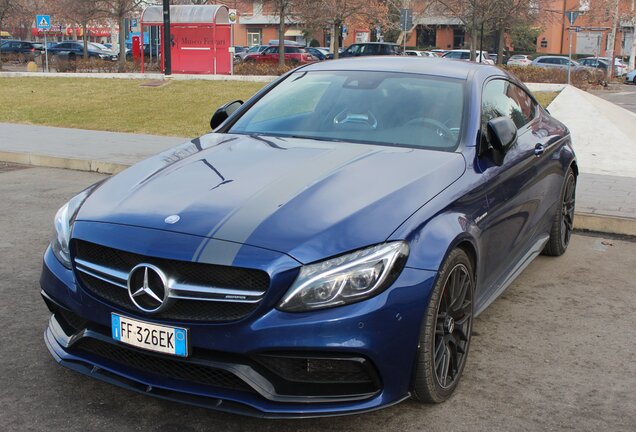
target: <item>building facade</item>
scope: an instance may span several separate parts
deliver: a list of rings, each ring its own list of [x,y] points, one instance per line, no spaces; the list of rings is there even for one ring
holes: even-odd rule
[[[567,55],[571,49],[572,54],[583,56],[607,56],[609,52],[609,37],[613,23],[613,12],[611,8],[611,2],[602,3],[577,0],[552,0],[546,2],[540,13],[540,19],[542,31],[537,38],[537,52],[548,54],[558,54]],[[615,39],[614,52],[615,56],[629,57],[633,51],[634,31],[633,10],[634,0],[621,0],[619,4],[621,16]],[[579,13],[571,24],[568,18],[568,11]],[[633,19],[626,19],[631,15]]]

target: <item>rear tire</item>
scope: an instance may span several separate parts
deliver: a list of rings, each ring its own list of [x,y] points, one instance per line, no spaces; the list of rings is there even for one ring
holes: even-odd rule
[[[560,204],[553,221],[548,242],[544,248],[542,254],[550,256],[560,256],[567,250],[573,229],[574,214],[575,206],[576,178],[572,169],[573,168],[569,168],[566,174],[564,183],[560,198]]]
[[[415,374],[413,386],[413,398],[426,403],[440,403],[449,398],[459,383],[466,361],[472,330],[473,313],[474,275],[473,264],[464,250],[455,248],[445,261],[441,268],[427,307],[421,329],[415,366]]]

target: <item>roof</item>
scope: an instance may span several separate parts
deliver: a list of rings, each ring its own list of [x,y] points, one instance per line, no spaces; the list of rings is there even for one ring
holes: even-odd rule
[[[272,15],[264,15],[257,14],[253,15],[239,15],[239,23],[245,25],[268,25],[279,24],[280,20],[278,16]],[[285,17],[285,24],[296,24],[299,22],[289,17]]]
[[[425,16],[415,17],[413,21],[415,25],[435,26],[438,25],[463,25],[462,21],[458,18],[451,17],[440,15],[436,16]]]
[[[494,66],[470,62],[449,60],[439,58],[402,56],[368,56],[364,57],[347,58],[325,62],[313,63],[301,69],[305,71],[357,70],[366,71],[378,71],[412,73],[462,79],[466,79],[471,72],[478,69],[483,71],[483,68],[490,68],[493,75],[505,75],[500,69]]]
[[[170,19],[171,23],[203,23],[230,24],[228,16],[228,8],[224,5],[174,5],[170,7]],[[162,6],[149,6],[143,12],[141,18],[141,23],[146,25],[151,24],[163,24],[163,10]]]

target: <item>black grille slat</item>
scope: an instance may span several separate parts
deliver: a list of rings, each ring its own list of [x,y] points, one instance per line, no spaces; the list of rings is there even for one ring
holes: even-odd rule
[[[371,383],[372,379],[366,370],[363,364],[357,361],[342,359],[317,359],[261,355],[258,359],[259,362],[275,373],[291,381],[301,382],[330,383]]]
[[[91,338],[83,338],[74,345],[71,349],[94,355],[111,361],[118,364],[145,372],[149,372],[163,376],[199,384],[244,391],[254,391],[251,387],[235,375],[230,372],[196,363],[148,354]]]
[[[209,322],[232,321],[245,317],[259,305],[252,303],[214,302],[195,300],[177,300],[167,310],[154,314],[153,317],[164,319],[170,319],[186,321],[204,321]],[[79,272],[77,275],[83,286],[94,295],[102,298],[122,308],[135,313],[141,313],[131,301],[127,290],[120,288],[96,278]]]
[[[259,270],[148,257],[94,244],[76,239],[73,243],[75,258],[95,264],[127,273],[135,266],[141,263],[153,264],[159,267],[172,278],[186,284],[255,291],[266,291],[270,282],[268,273]],[[162,319],[198,322],[221,322],[238,320],[245,317],[257,308],[260,302],[250,303],[227,301],[218,301],[175,299],[169,307],[153,316]],[[142,312],[131,301],[127,290],[77,270],[76,275],[83,288],[93,295],[123,309],[137,314]]]

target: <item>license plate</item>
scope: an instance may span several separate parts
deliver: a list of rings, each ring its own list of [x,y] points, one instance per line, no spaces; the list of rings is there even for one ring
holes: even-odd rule
[[[111,314],[112,332],[113,339],[126,344],[152,351],[186,357],[188,354],[187,329],[154,324],[141,321],[118,315],[113,313]]]

